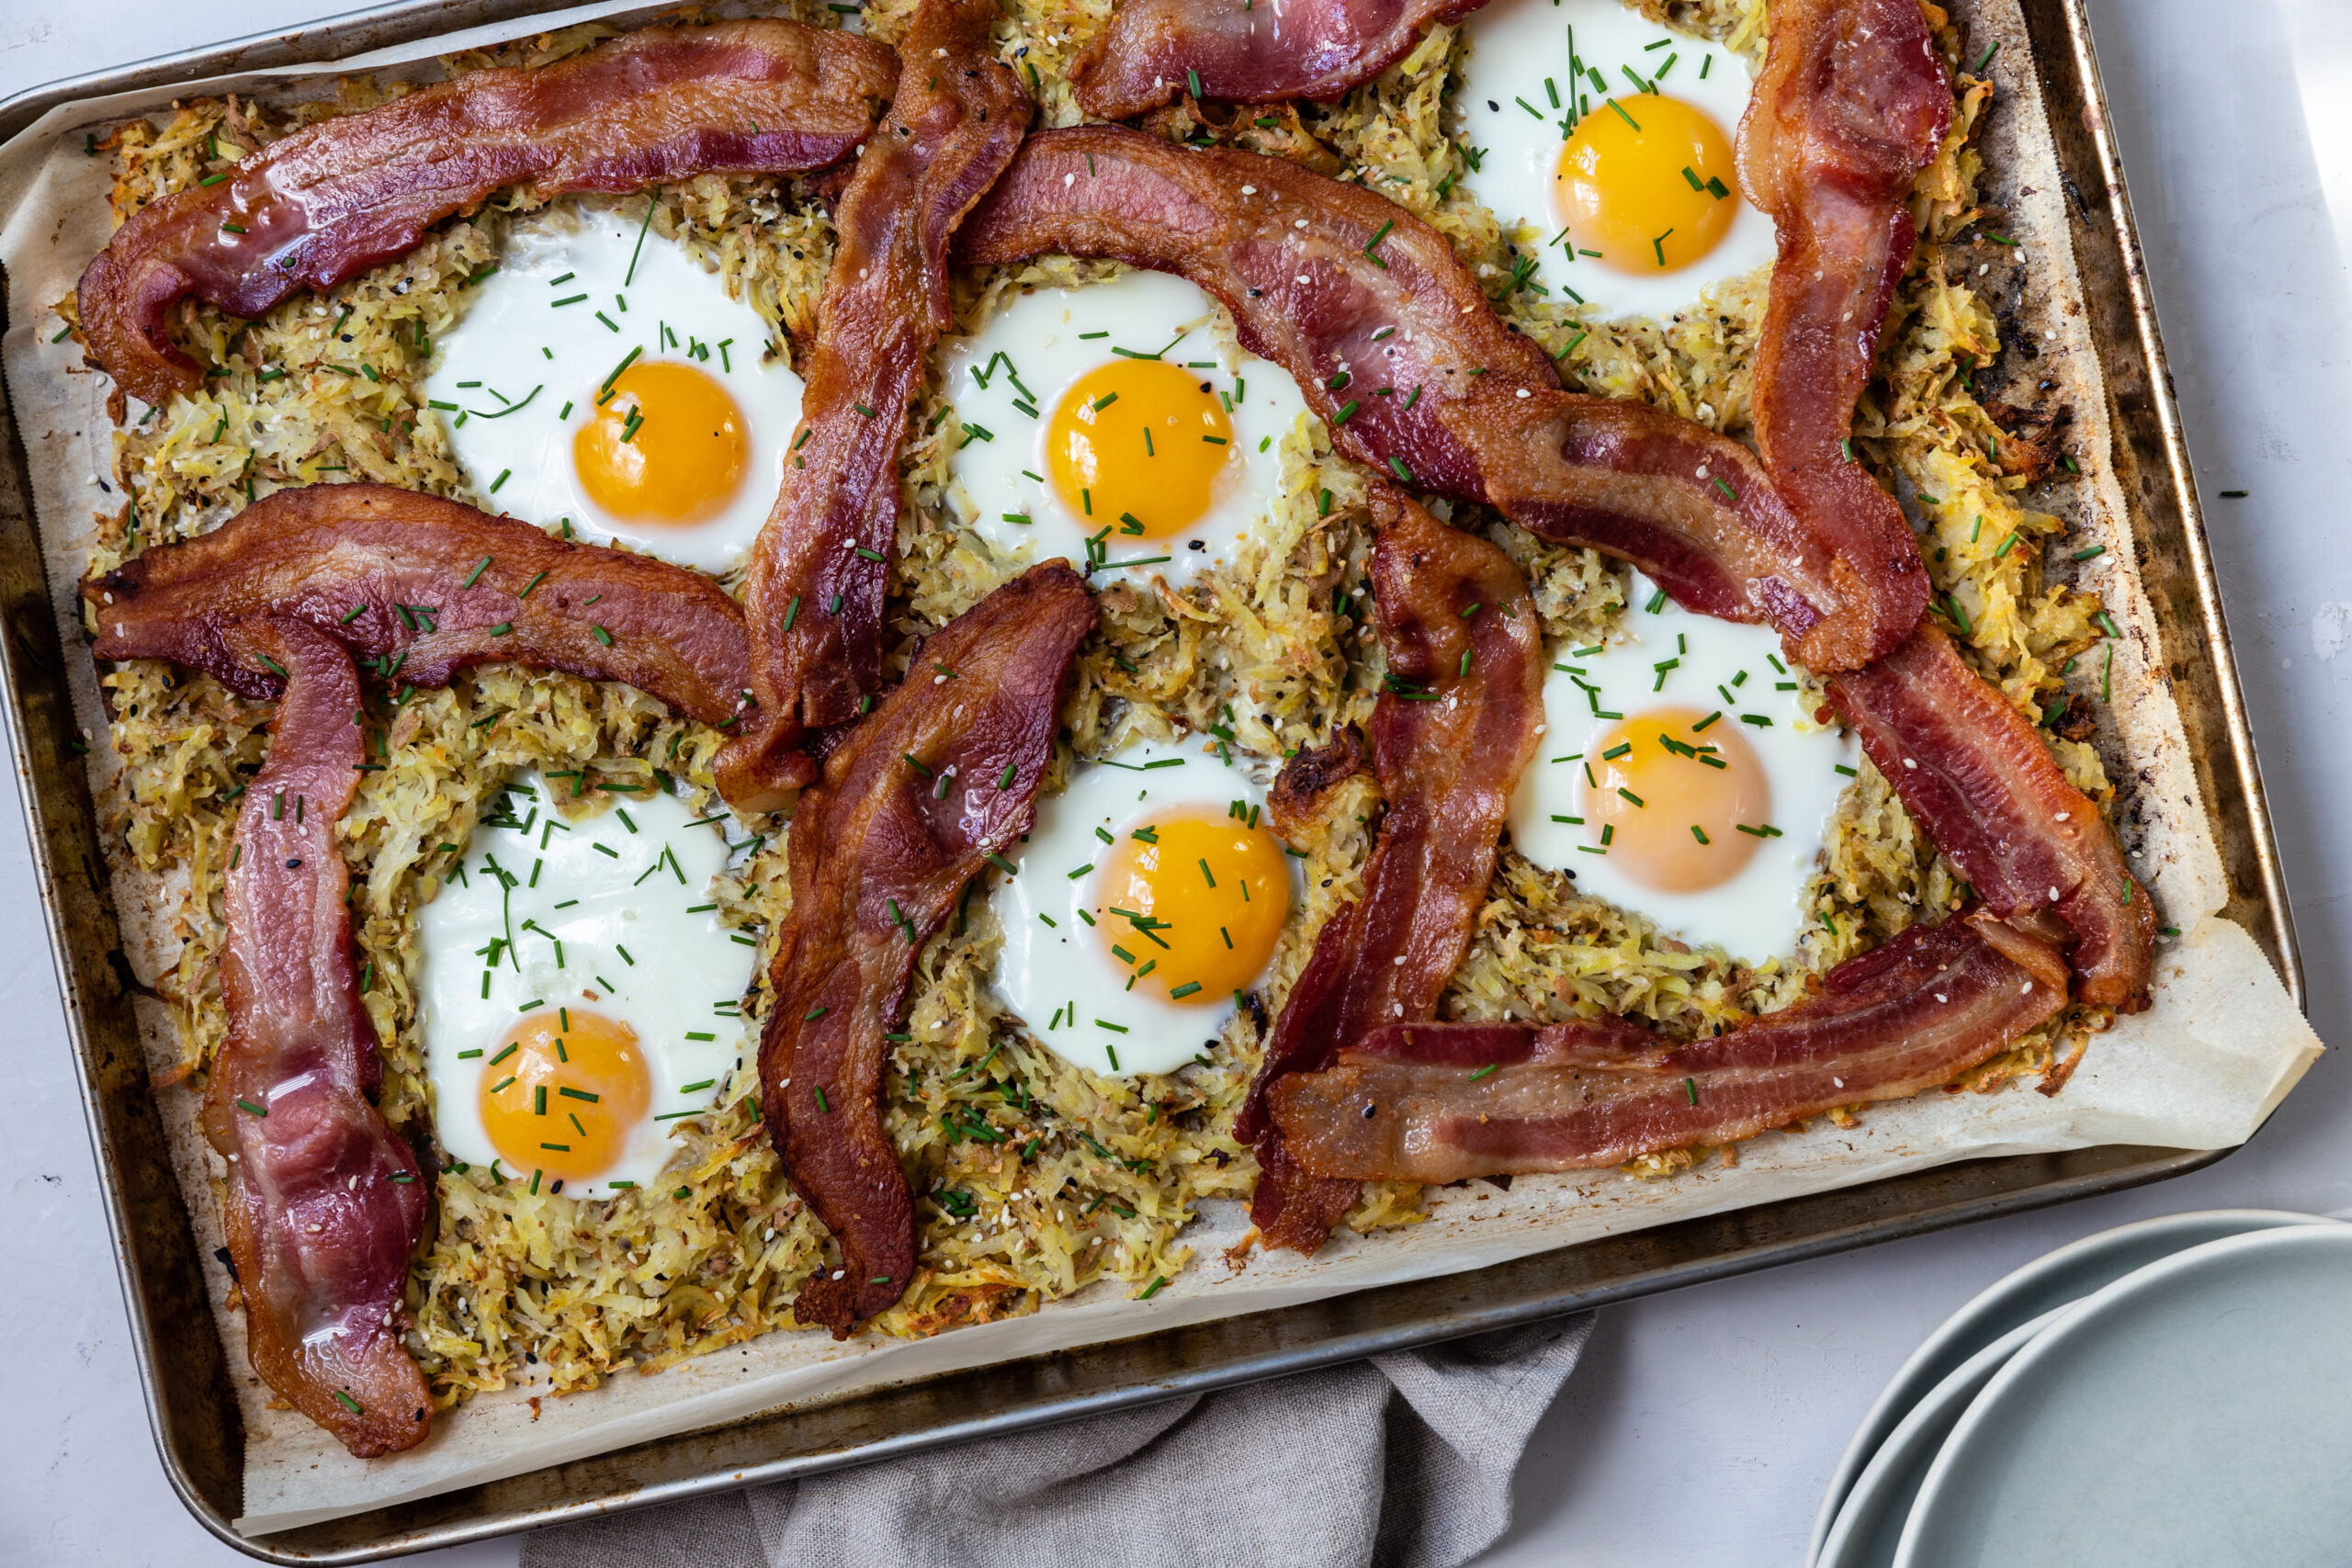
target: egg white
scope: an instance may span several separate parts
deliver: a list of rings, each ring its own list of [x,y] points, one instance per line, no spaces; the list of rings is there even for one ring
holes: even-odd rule
[[[1102,1075],[1170,1073],[1210,1049],[1236,1008],[1230,996],[1196,1005],[1171,1002],[1146,988],[1127,989],[1129,972],[1109,954],[1104,938],[1080,915],[1102,908],[1097,865],[1111,847],[1095,835],[1098,826],[1118,838],[1129,825],[1189,806],[1222,818],[1236,799],[1262,809],[1266,790],[1239,767],[1193,747],[1147,741],[1131,744],[1108,760],[1080,764],[1065,791],[1040,803],[1035,824],[1016,855],[1017,874],[1001,880],[990,898],[1004,935],[993,987],[1041,1041],[1068,1062]],[[1294,912],[1304,894],[1296,864],[1286,856]]]
[[[1829,825],[1860,761],[1859,740],[1833,724],[1822,724],[1772,630],[1694,614],[1665,600],[1648,579],[1635,572],[1621,639],[1599,649],[1555,646],[1544,692],[1545,731],[1510,803],[1509,824],[1513,847],[1540,867],[1574,873],[1578,890],[1650,918],[1669,934],[1753,962],[1794,951],[1797,934],[1816,917],[1805,898]],[[1582,816],[1583,761],[1618,719],[1665,706],[1721,712],[1758,757],[1769,783],[1776,837],[1762,839],[1741,872],[1716,886],[1694,892],[1668,892],[1640,883],[1611,863],[1594,826],[1557,820]],[[1661,682],[1657,663],[1678,660]]]
[[[731,568],[748,548],[775,503],[800,411],[803,382],[771,348],[767,323],[683,249],[617,209],[549,208],[514,224],[495,270],[472,288],[465,315],[439,340],[425,394],[447,426],[453,452],[479,503],[547,526],[568,521],[576,537],[621,543],[675,563],[715,574]],[[689,526],[617,518],[598,506],[580,482],[573,460],[574,434],[594,415],[601,388],[634,349],[639,362],[691,362],[728,389],[741,411],[751,453],[742,481],[719,515]]]
[[[1102,530],[1107,519],[1082,517],[1063,504],[1049,481],[1045,440],[1053,412],[1073,383],[1114,359],[1112,347],[1155,354],[1195,370],[1231,401],[1232,453],[1210,511],[1177,537],[1126,540],[1114,532],[1106,542],[1109,568],[1090,574],[1097,584],[1123,578],[1184,583],[1210,564],[1226,561],[1281,495],[1281,445],[1306,407],[1298,388],[1284,369],[1240,351],[1220,310],[1197,286],[1180,278],[1138,270],[1073,289],[1042,289],[1014,296],[976,333],[941,344],[943,381],[964,432],[952,460],[948,499],[963,521],[1014,561],[1064,558],[1085,570],[1088,538]]]
[[[483,1073],[506,1035],[526,1013],[569,1004],[630,1026],[652,1078],[651,1112],[629,1133],[619,1162],[594,1180],[570,1186],[573,1197],[606,1196],[617,1182],[651,1183],[672,1152],[668,1132],[683,1115],[712,1107],[746,1049],[746,1030],[737,1012],[755,964],[755,947],[718,923],[708,888],[729,859],[725,821],[697,822],[684,801],[656,793],[568,825],[548,808],[552,792],[573,783],[535,774],[510,784],[506,807],[488,813],[438,894],[420,917],[419,1012],[439,1141],[454,1159],[488,1167],[498,1155],[482,1123],[479,1100]],[[493,969],[484,960],[493,938],[512,939]]]
[[[1558,301],[1589,303],[1606,319],[1634,315],[1663,317],[1697,302],[1709,288],[1771,263],[1776,254],[1774,228],[1764,213],[1740,198],[1729,231],[1711,253],[1686,267],[1651,276],[1623,273],[1572,253],[1559,239],[1562,224],[1554,193],[1570,86],[1571,54],[1611,84],[1605,96],[1585,76],[1576,94],[1579,113],[1602,112],[1612,96],[1634,106],[1636,88],[1625,78],[1624,66],[1650,81],[1668,56],[1675,60],[1657,87],[1707,112],[1733,141],[1753,89],[1753,73],[1745,58],[1721,45],[1653,23],[1615,0],[1497,0],[1464,22],[1471,48],[1453,95],[1463,145],[1484,150],[1467,184],[1508,231],[1522,226],[1536,232],[1538,260],[1532,278]]]

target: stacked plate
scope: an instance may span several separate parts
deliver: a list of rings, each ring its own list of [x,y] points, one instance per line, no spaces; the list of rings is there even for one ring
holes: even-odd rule
[[[2352,1563],[2352,1224],[2286,1213],[2228,1211],[2172,1215],[2096,1235],[2046,1256],[1994,1285],[1945,1323],[1900,1371],[1867,1416],[1833,1479],[1808,1550],[1807,1568],[2210,1568],[2235,1562],[2288,1568]]]

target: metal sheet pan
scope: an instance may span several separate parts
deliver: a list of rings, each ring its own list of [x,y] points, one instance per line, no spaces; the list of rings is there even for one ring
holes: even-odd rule
[[[131,1013],[129,968],[107,886],[65,681],[66,660],[88,655],[61,647],[28,502],[23,445],[0,390],[0,678],[31,840],[151,1422],[170,1483],[204,1527],[249,1555],[277,1562],[356,1562],[446,1546],[557,1521],[778,1479],[1331,1364],[2164,1179],[2208,1165],[2226,1154],[2125,1145],[1984,1159],[1612,1237],[1481,1269],[941,1377],[809,1408],[786,1409],[447,1495],[251,1540],[238,1534],[244,1438]],[[2303,993],[2300,956],[2199,508],[2082,0],[2023,0],[2115,429],[2114,462],[2232,895],[2223,912],[2253,933],[2300,1006]],[[199,77],[340,58],[540,12],[534,0],[406,0],[277,33],[53,84],[0,103],[0,141],[61,104]]]

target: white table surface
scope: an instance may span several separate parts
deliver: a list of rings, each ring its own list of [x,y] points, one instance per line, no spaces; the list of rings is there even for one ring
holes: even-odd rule
[[[2326,1041],[2352,1041],[2352,988],[2337,964],[2352,947],[2345,889],[2352,886],[2352,658],[2335,659],[2352,627],[2352,43],[2344,0],[2092,0],[2098,44],[2211,525],[2300,925],[2313,1021]],[[1849,1436],[1883,1382],[1933,1326],[1982,1285],[2052,1247],[2134,1217],[2209,1206],[2352,1211],[2352,1086],[2331,1051],[2250,1146],[2201,1173],[2148,1189],[1651,1298],[1606,1313],[1583,1365],[1539,1430],[1517,1477],[1518,1523],[1486,1562],[1490,1567],[1672,1560],[1693,1568],[1798,1562],[1823,1487]],[[61,1564],[225,1564],[243,1560],[199,1531],[165,1486],[142,1410],[23,835],[0,822],[0,1017],[17,1020],[0,1154],[17,1282],[0,1298],[0,1408],[8,1412],[14,1461],[0,1466],[0,1561]],[[98,0],[74,5],[0,2],[0,96],[42,81],[319,15],[322,0],[248,0],[228,10],[154,0]],[[511,1540],[420,1558],[448,1568],[512,1563]],[[14,770],[0,774],[0,815],[16,818]]]

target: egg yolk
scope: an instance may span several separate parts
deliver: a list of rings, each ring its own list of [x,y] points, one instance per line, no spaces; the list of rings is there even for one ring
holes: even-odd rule
[[[1255,981],[1270,960],[1290,910],[1290,878],[1281,843],[1271,832],[1234,818],[1188,811],[1144,818],[1121,834],[1102,861],[1094,928],[1115,964],[1130,973],[1128,989],[1149,989],[1178,1003],[1220,1004]]]
[[[501,1159],[518,1172],[541,1170],[550,1179],[579,1182],[595,1178],[618,1161],[635,1127],[646,1115],[651,1097],[650,1075],[632,1028],[624,1023],[573,1006],[536,1011],[516,1026],[487,1061],[481,1079],[481,1113],[487,1134]]]
[[[721,512],[743,484],[750,462],[750,440],[745,420],[732,396],[709,373],[692,364],[640,361],[618,375],[611,392],[575,434],[573,444],[574,467],[586,495],[611,516],[639,523],[684,525],[706,522]]]
[[[1046,458],[1055,491],[1064,506],[1093,533],[1109,530],[1105,545],[1115,559],[1120,538],[1164,538],[1193,525],[1209,511],[1232,454],[1231,419],[1212,389],[1181,366],[1159,360],[1116,359],[1086,374],[1069,388],[1054,412],[1046,433]]]
[[[1607,729],[1589,753],[1583,803],[1588,841],[1604,847],[1613,863],[1644,886],[1669,892],[1694,892],[1723,885],[1745,868],[1770,821],[1770,791],[1766,773],[1751,747],[1727,720],[1683,708],[1658,708],[1630,716]]]
[[[1558,217],[1567,231],[1560,242],[1583,254],[1596,250],[1603,265],[1624,273],[1651,274],[1678,270],[1707,255],[1730,231],[1740,198],[1732,146],[1720,126],[1705,111],[1673,96],[1645,95],[1617,100],[1585,116],[1562,150],[1555,188]]]

